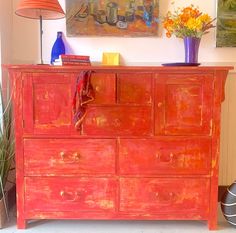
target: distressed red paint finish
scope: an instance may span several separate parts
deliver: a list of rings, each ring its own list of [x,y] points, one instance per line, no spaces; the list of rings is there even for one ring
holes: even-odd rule
[[[63,177],[60,179],[53,177],[25,177],[25,210],[26,214],[34,210],[35,212],[46,211],[55,211],[55,212],[80,210],[81,212],[90,211],[100,212],[101,211],[110,211],[114,212],[115,208],[117,185],[117,181],[113,178],[98,178],[76,177]]]
[[[142,67],[138,66],[122,67],[58,67],[22,65],[18,66],[8,66],[14,94],[14,106],[16,145],[17,205],[17,228],[25,228],[28,219],[100,219],[113,220],[118,219],[131,220],[207,220],[209,229],[214,230],[217,226],[217,201],[221,102],[224,97],[224,86],[228,71],[231,67]],[[88,105],[87,113],[80,131],[76,130],[73,125],[72,102],[77,76],[84,69],[93,69],[91,81],[95,92],[95,100]]]
[[[85,174],[115,174],[116,141],[115,139],[83,139],[79,140],[75,139],[24,139],[24,169],[27,176],[41,175],[42,176],[70,175]],[[94,158],[96,158],[96,163],[94,163]]]
[[[87,115],[84,121],[82,129],[84,135],[102,135],[106,136],[110,135],[114,136],[125,135],[130,136],[128,135],[137,136],[150,135],[152,127],[151,115],[151,107],[145,106],[131,106],[127,107],[117,105],[119,106],[102,107],[104,106],[95,107],[91,107],[87,109]]]
[[[211,106],[213,102],[214,76],[213,74],[201,74],[197,73],[193,74],[179,73],[181,74],[161,74],[159,78],[156,79],[156,98],[157,104],[155,109],[157,117],[156,120],[156,134],[177,135],[209,135],[211,131],[212,110]]]
[[[207,216],[208,212],[209,212],[208,203],[209,189],[209,179],[180,178],[164,178],[121,178],[120,183],[120,205],[119,207],[120,211],[129,212],[148,214],[149,213],[154,213],[156,212],[160,214],[165,213],[169,214],[174,213],[181,215],[186,215],[190,212],[194,212],[196,215],[200,215]]]
[[[146,139],[119,139],[119,167],[121,175],[139,175],[142,170],[142,174],[156,176],[162,174],[170,175],[185,174],[193,175],[199,174],[203,174],[207,175],[209,171],[211,159],[209,155],[211,152],[211,140],[207,137],[204,138],[194,137],[190,139],[185,137],[180,138],[172,137],[165,138],[159,137],[158,138]]]

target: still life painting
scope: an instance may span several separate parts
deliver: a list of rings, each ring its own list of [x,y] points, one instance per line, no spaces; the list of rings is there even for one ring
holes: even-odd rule
[[[236,0],[218,0],[217,15],[217,27],[216,46],[219,47],[236,47]]]
[[[107,36],[134,37],[157,36],[158,34],[159,3],[160,0],[66,0],[66,26],[67,36]]]

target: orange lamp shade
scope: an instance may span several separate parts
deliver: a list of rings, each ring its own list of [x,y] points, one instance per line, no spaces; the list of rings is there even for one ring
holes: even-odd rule
[[[65,14],[58,1],[59,0],[21,0],[15,12],[17,15],[29,18],[35,19],[39,19],[41,15],[42,19],[57,19],[62,18],[66,15]]]

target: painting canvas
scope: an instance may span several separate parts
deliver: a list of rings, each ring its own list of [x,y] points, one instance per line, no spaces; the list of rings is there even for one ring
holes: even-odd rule
[[[158,30],[159,4],[159,0],[66,0],[66,24],[67,36],[121,36],[134,37],[157,36]]]
[[[236,47],[236,0],[218,0],[217,15],[217,27],[216,46],[219,47]]]

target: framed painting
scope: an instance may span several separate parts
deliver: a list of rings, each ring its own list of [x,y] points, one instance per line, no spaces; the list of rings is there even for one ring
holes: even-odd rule
[[[158,34],[159,1],[160,0],[66,0],[66,26],[67,36],[71,37],[82,36],[111,36],[130,37],[134,37],[157,36]]]
[[[236,47],[236,0],[218,0],[217,13],[217,27],[216,42],[216,46],[219,47]]]

